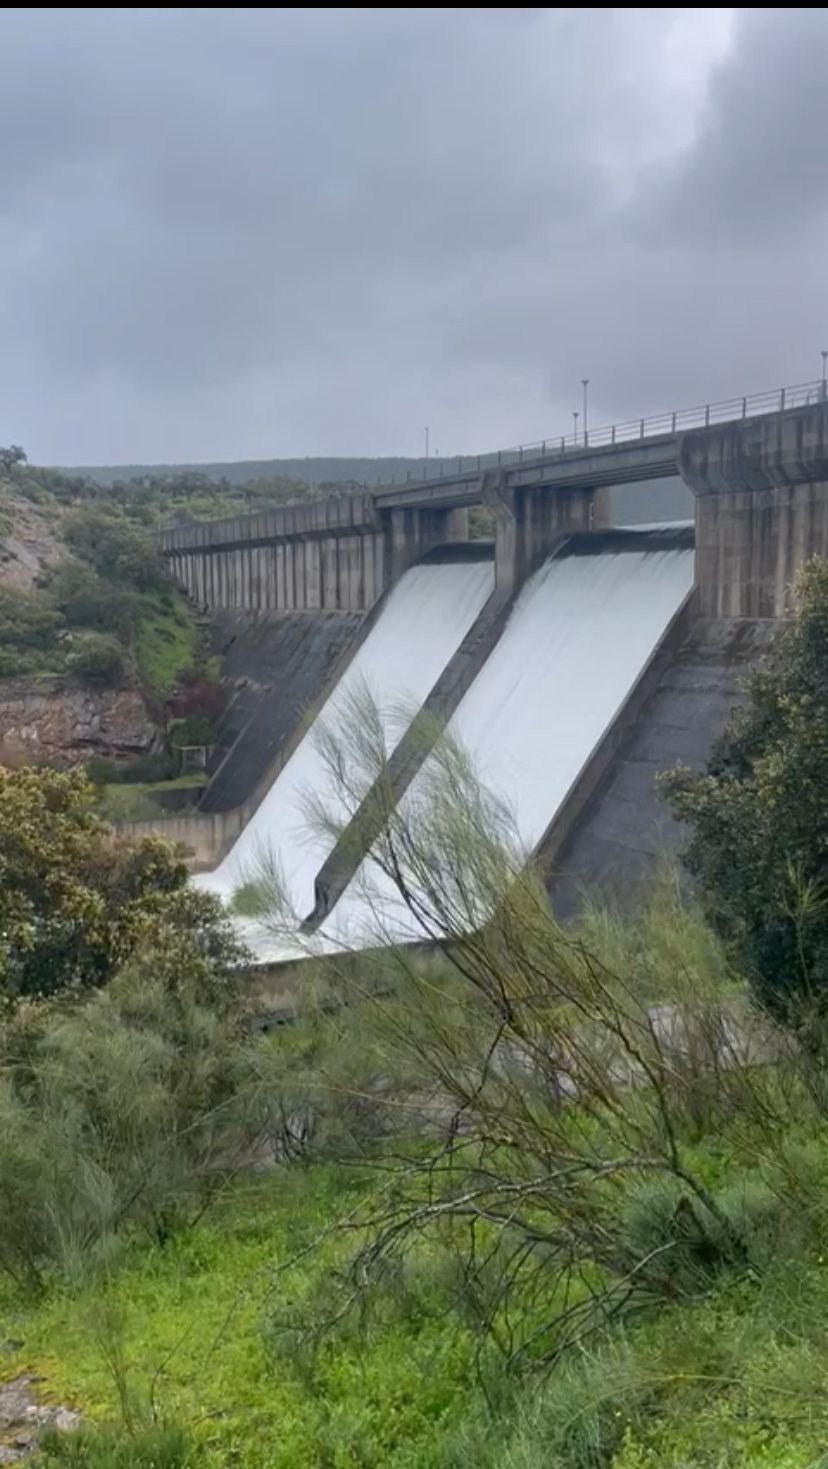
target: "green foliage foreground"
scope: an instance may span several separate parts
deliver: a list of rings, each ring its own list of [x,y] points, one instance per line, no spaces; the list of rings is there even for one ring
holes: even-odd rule
[[[326,959],[323,1006],[267,1039],[245,1030],[241,992],[221,955],[165,922],[159,944],[142,931],[96,991],[16,1007],[1,1036],[5,1121],[0,1127],[0,1288],[11,1370],[43,1374],[49,1395],[80,1405],[89,1422],[80,1438],[43,1444],[44,1463],[135,1469],[151,1463],[273,1469],[810,1469],[825,1463],[828,1423],[824,1384],[828,1363],[828,1150],[822,1030],[810,1022],[820,963],[815,901],[781,910],[803,942],[754,968],[755,937],[779,932],[779,872],[794,871],[800,895],[821,881],[811,812],[784,813],[786,759],[805,777],[818,815],[821,713],[820,589],[792,635],[786,690],[761,681],[725,768],[695,788],[712,799],[709,847],[698,846],[713,929],[668,876],[631,920],[593,908],[575,929],[558,926],[506,813],[476,783],[461,750],[436,748],[422,801],[385,806],[378,780],[376,863],[437,943],[427,960],[404,946]],[[59,833],[64,876],[81,871],[71,818]],[[50,872],[47,856],[30,837],[21,850],[42,883]],[[770,802],[752,827],[742,787]],[[767,858],[768,810],[777,814],[780,851]],[[332,769],[363,770],[347,750],[331,749]],[[374,755],[361,720],[350,753]],[[774,1006],[761,987],[772,976],[787,1000]],[[49,936],[49,906],[35,910],[35,931]],[[715,841],[733,835],[729,867]],[[800,961],[795,984],[778,957]],[[764,1009],[750,1007],[745,971]],[[747,925],[746,892],[759,928]]]
[[[533,1163],[539,1121],[549,1143],[584,1161],[606,1149],[595,1091],[554,1122],[531,1084],[514,1093],[501,1075],[489,1100],[503,1105],[498,1138],[482,1143],[474,1101],[459,1128],[410,1066],[427,1036],[451,1043],[455,1068],[469,1067],[486,1032],[478,1030],[445,969],[396,979],[392,994],[261,1037],[237,1028],[237,999],[204,968],[191,980],[193,955],[156,955],[81,1004],[20,1015],[7,1030],[1,1066],[34,1137],[21,1135],[19,1118],[0,1131],[8,1175],[0,1187],[26,1240],[49,1228],[38,1282],[0,1276],[0,1305],[8,1373],[35,1372],[46,1397],[82,1408],[85,1434],[45,1444],[41,1469],[196,1469],[638,1469],[800,1469],[819,1464],[828,1429],[823,1383],[828,1363],[828,1150],[821,1111],[790,1057],[751,1076],[708,1070],[703,1047],[665,1099],[684,1167],[712,1201],[711,1218],[677,1178],[630,1168],[626,1189],[577,1189],[579,1268],[562,1278],[548,1199],[535,1208],[524,1186],[543,1182]],[[645,990],[663,985],[667,955],[676,964],[675,995],[730,1004],[734,989],[710,932],[667,883],[633,924],[596,910],[588,916],[575,944],[602,953],[606,974],[634,966]],[[431,1205],[504,1195],[511,1179],[525,1219],[434,1217]],[[604,1286],[613,1255],[622,1277],[631,1260],[659,1262],[629,1310],[615,1310]],[[233,1140],[263,1134],[270,1140],[261,1171],[239,1170]],[[550,1325],[565,1332],[569,1305],[589,1328],[550,1361]],[[626,1089],[627,1127],[643,1127],[651,1101]],[[603,1267],[590,1244],[594,1227],[612,1245]],[[591,1300],[611,1308],[587,1322],[582,1307]],[[520,1123],[523,1146],[513,1153],[510,1130]],[[107,1230],[99,1231],[101,1199],[110,1211]],[[393,1249],[384,1232],[390,1222],[402,1247]],[[10,1234],[0,1206],[0,1239]]]
[[[43,1372],[49,1398],[77,1403],[89,1417],[121,1424],[106,1431],[96,1452],[55,1451],[46,1462],[106,1469],[149,1469],[141,1450],[153,1407],[161,1422],[177,1422],[186,1452],[206,1465],[270,1469],[623,1469],[803,1469],[820,1464],[828,1427],[824,1389],[828,1274],[814,1243],[793,1237],[762,1275],[732,1275],[711,1292],[598,1339],[548,1378],[528,1381],[506,1378],[479,1345],[471,1300],[464,1305],[438,1252],[426,1251],[360,1322],[346,1322],[317,1339],[285,1331],[285,1322],[332,1302],[331,1270],[347,1258],[347,1241],[330,1239],[287,1271],[281,1269],[335,1220],[350,1215],[372,1180],[329,1164],[307,1170],[239,1184],[211,1216],[165,1248],[138,1247],[103,1282],[56,1290],[38,1307],[4,1300],[4,1329],[22,1344],[8,1360],[8,1369]],[[115,1362],[120,1355],[136,1417],[131,1430],[124,1426]]]
[[[739,966],[770,1013],[815,1039],[828,1018],[828,648],[828,560],[816,559],[805,567],[796,588],[795,614],[788,630],[778,639],[768,666],[753,674],[745,703],[732,718],[704,774],[680,768],[664,778],[665,791],[676,814],[690,825],[691,838],[686,861],[703,888],[710,918],[729,943]]]
[[[181,940],[194,942],[219,968],[230,969],[241,953],[215,901],[188,886],[186,865],[170,844],[156,837],[134,842],[118,840],[92,811],[92,789],[81,772],[66,773],[27,767],[15,772],[0,768],[0,1001],[12,1007],[21,1000],[104,985],[143,946],[158,946],[172,954]]]

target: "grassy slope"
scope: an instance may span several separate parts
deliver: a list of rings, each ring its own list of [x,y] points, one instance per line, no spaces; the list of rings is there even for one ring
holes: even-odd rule
[[[61,521],[67,506],[53,496],[39,470],[26,468],[16,481],[0,475],[0,571],[5,581],[37,595],[43,571],[70,557],[61,537]],[[133,650],[138,677],[149,694],[163,700],[173,689],[177,673],[191,665],[199,634],[185,598],[171,587],[169,594],[146,594],[141,597]],[[65,648],[56,644],[53,650],[38,657],[43,671],[61,672],[65,663]]]
[[[139,676],[146,687],[155,694],[164,697],[172,691],[178,673],[192,664],[197,642],[197,628],[184,597],[172,591],[167,595],[143,596],[141,615],[136,628],[134,651]]]
[[[488,1380],[491,1409],[477,1381],[471,1332],[443,1309],[429,1315],[422,1290],[407,1309],[362,1339],[353,1331],[329,1342],[316,1357],[294,1343],[278,1347],[274,1325],[312,1295],[343,1246],[328,1241],[289,1273],[276,1267],[312,1243],[326,1224],[352,1210],[367,1182],[329,1167],[263,1175],[240,1186],[186,1238],[161,1251],[138,1243],[105,1282],[30,1305],[0,1297],[3,1333],[24,1344],[7,1358],[8,1374],[22,1369],[44,1374],[48,1396],[77,1403],[93,1419],[117,1414],[117,1394],[105,1358],[106,1319],[122,1319],[130,1386],[140,1397],[153,1382],[157,1408],[194,1428],[214,1464],[254,1469],[618,1469],[818,1469],[828,1444],[828,1267],[821,1256],[790,1249],[760,1278],[732,1279],[705,1300],[671,1308],[571,1360],[545,1383],[509,1386],[495,1369]]]
[[[455,1349],[442,1323],[386,1341],[363,1353],[357,1346],[326,1354],[312,1383],[307,1364],[268,1354],[262,1319],[289,1308],[289,1302],[308,1288],[321,1261],[282,1279],[273,1267],[310,1241],[330,1219],[353,1204],[364,1189],[358,1182],[344,1183],[327,1170],[317,1169],[264,1179],[240,1190],[231,1204],[163,1254],[148,1248],[117,1272],[106,1292],[108,1303],[126,1314],[126,1352],[136,1390],[145,1389],[159,1370],[158,1395],[165,1411],[196,1424],[213,1449],[216,1464],[236,1463],[251,1469],[299,1469],[300,1465],[432,1464],[441,1421],[471,1392],[468,1347]],[[105,1291],[58,1296],[33,1311],[4,1311],[4,1330],[25,1344],[8,1367],[45,1374],[50,1395],[79,1402],[87,1413],[103,1417],[116,1410],[115,1390],[96,1339],[95,1317]]]

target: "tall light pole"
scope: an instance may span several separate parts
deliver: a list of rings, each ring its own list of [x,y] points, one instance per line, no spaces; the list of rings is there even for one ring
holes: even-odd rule
[[[588,443],[588,395],[589,379],[582,379],[583,397],[583,426],[584,446],[587,447]]]
[[[578,424],[579,410],[573,410],[573,422],[574,426],[573,439],[574,447],[578,447]]]
[[[428,425],[425,428],[425,458],[428,459],[429,457],[429,435],[430,431]]]
[[[826,364],[828,361],[828,350],[821,350],[822,366],[822,371],[821,394],[822,400],[825,401],[828,396],[828,377],[826,374]]]

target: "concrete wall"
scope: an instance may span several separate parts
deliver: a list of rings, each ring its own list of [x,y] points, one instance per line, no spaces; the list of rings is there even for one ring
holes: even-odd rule
[[[613,745],[602,768],[597,766],[578,817],[544,853],[549,865],[548,887],[557,916],[565,918],[576,912],[584,894],[597,894],[631,908],[661,861],[677,857],[685,840],[684,829],[657,794],[656,776],[679,762],[700,769],[733,710],[742,699],[744,676],[764,658],[781,624],[773,621],[695,619],[686,615],[675,627],[673,640],[663,645],[625,718],[615,721]]]
[[[481,501],[494,512],[496,526],[495,541],[496,586],[507,595],[517,590],[526,578],[554,549],[564,533],[603,528],[609,523],[609,501],[606,489],[564,487],[549,491],[540,486],[518,486],[501,471],[489,471],[482,476],[480,489]]]
[[[697,576],[700,614],[706,617],[771,618],[785,615],[788,589],[802,563],[812,555],[828,555],[828,404],[823,404],[684,435],[679,456],[680,473],[696,497]]]
[[[160,533],[160,550],[169,560],[173,575],[199,607],[220,608],[367,612],[381,594],[425,551],[447,541],[466,538],[467,511],[452,509],[396,510],[377,514],[370,494],[319,499],[258,514],[176,525]]]
[[[283,746],[303,720],[306,710],[318,697],[352,640],[357,637],[364,614],[351,612],[288,612],[215,609],[211,618],[212,650],[220,657],[222,680],[231,691],[231,700],[219,723],[217,743],[208,768],[210,779],[198,805],[201,811],[226,811],[248,801]]]
[[[249,811],[245,806],[230,811],[210,814],[192,813],[186,815],[161,817],[144,821],[118,823],[118,834],[126,837],[141,838],[152,835],[159,836],[185,848],[189,867],[194,872],[212,870],[240,833],[249,818]]]

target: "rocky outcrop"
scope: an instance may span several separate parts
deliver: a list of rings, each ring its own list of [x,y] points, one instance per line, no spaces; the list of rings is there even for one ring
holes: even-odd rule
[[[46,574],[67,558],[67,552],[57,536],[54,518],[25,499],[9,482],[5,481],[0,486],[0,583],[28,592]]]
[[[0,1465],[18,1463],[36,1451],[38,1438],[44,1427],[59,1432],[72,1431],[80,1425],[81,1417],[79,1412],[62,1404],[42,1404],[32,1390],[44,1380],[31,1373],[22,1373],[7,1381],[0,1383]]]
[[[0,681],[0,763],[13,763],[15,757],[69,766],[95,755],[116,758],[144,753],[151,748],[156,737],[156,728],[149,715],[141,693],[135,688],[99,689],[80,687],[60,677],[37,677]]]

